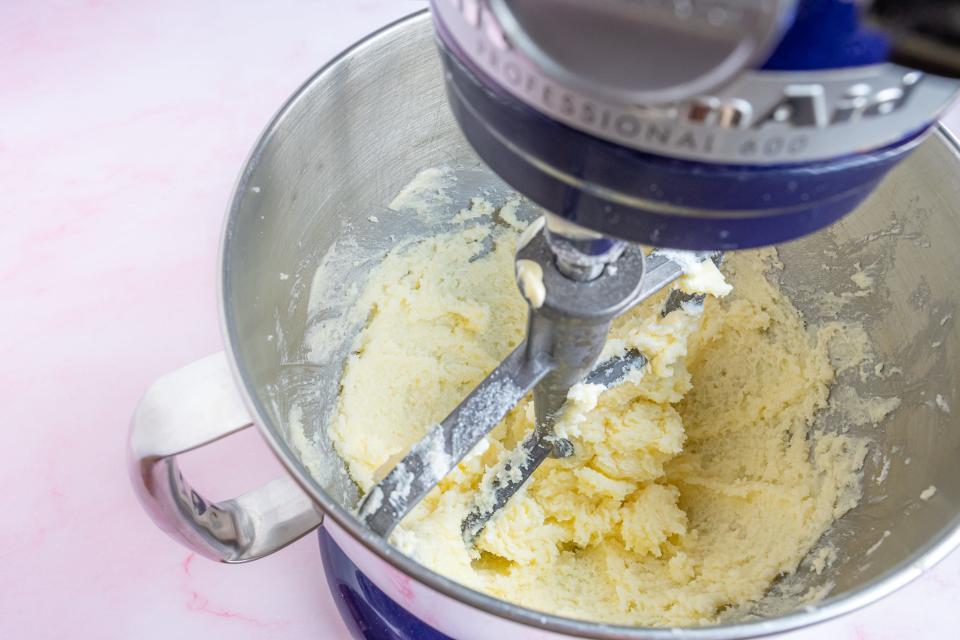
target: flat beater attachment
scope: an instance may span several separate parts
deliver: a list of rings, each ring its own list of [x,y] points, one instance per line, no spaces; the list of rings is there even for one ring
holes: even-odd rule
[[[398,523],[485,437],[528,392],[533,391],[536,419],[535,428],[519,446],[518,455],[509,456],[517,468],[508,467],[502,477],[511,479],[493,484],[493,500],[478,501],[463,523],[464,539],[471,544],[485,525],[547,457],[571,455],[573,446],[566,440],[554,438],[553,425],[567,397],[569,389],[586,378],[608,386],[647,361],[638,351],[603,363],[595,369],[613,319],[681,276],[684,267],[672,258],[673,252],[653,253],[645,258],[639,246],[615,245],[602,269],[570,268],[569,245],[564,248],[564,256],[554,250],[558,243],[542,228],[528,241],[523,237],[517,253],[518,281],[530,307],[526,339],[463,400],[439,425],[435,425],[365,497],[357,514],[377,534],[386,538]],[[676,290],[667,305],[678,306],[690,298]]]

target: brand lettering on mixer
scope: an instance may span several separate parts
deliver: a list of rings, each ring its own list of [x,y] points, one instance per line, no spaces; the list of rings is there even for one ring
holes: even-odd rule
[[[796,127],[823,127],[857,121],[861,119],[887,115],[901,108],[907,101],[922,78],[921,72],[912,71],[904,74],[899,85],[874,91],[868,83],[857,83],[850,86],[831,109],[827,102],[825,88],[819,84],[800,84],[788,85],[784,88],[782,98],[752,124],[752,128],[759,128],[770,123],[781,123]]]
[[[500,86],[530,106],[569,126],[641,151],[668,152],[692,160],[772,163],[809,161],[884,145],[914,132],[949,101],[955,89],[937,78],[925,79],[922,73],[888,65],[873,66],[856,75],[848,69],[834,72],[751,72],[727,88],[728,95],[708,95],[669,105],[622,105],[559,85],[516,51],[484,3],[451,1],[449,10],[461,19],[449,23],[467,54],[482,71],[497,79]]]
[[[904,74],[897,85],[875,89],[865,82],[854,82],[837,98],[831,100],[827,88],[821,83],[796,83],[783,85],[777,97],[759,105],[745,97],[702,96],[688,102],[659,106],[636,106],[625,109],[603,104],[559,87],[543,76],[532,72],[502,47],[492,46],[488,37],[476,38],[474,51],[487,69],[502,79],[508,88],[562,120],[593,131],[604,132],[616,139],[652,148],[672,149],[710,156],[720,148],[720,139],[735,140],[733,153],[740,157],[788,158],[802,154],[811,142],[806,132],[889,115],[900,110],[908,101],[923,77],[921,73],[912,71]]]

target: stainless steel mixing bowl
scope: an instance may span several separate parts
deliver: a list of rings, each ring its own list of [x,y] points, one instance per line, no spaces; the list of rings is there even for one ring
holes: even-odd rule
[[[745,619],[718,626],[682,630],[625,628],[545,615],[463,588],[404,557],[361,525],[352,512],[358,494],[326,437],[325,425],[335,404],[341,365],[356,327],[345,320],[352,292],[349,285],[399,237],[428,231],[415,215],[384,211],[385,205],[421,168],[448,165],[461,176],[450,207],[454,212],[481,189],[503,196],[508,187],[482,167],[460,135],[445,104],[442,76],[427,15],[418,13],[371,36],[323,68],[288,102],[263,134],[241,174],[223,231],[221,301],[226,351],[158,380],[138,407],[131,433],[131,472],[144,505],[162,528],[201,554],[227,562],[245,561],[269,553],[322,523],[341,548],[375,584],[409,611],[456,638],[584,636],[594,638],[741,638],[782,631],[815,623],[866,605],[912,580],[960,543],[960,428],[948,407],[960,408],[957,391],[960,334],[955,330],[960,289],[960,156],[956,142],[942,130],[934,133],[858,211],[828,231],[782,247],[783,285],[811,323],[838,316],[863,321],[890,376],[849,370],[840,382],[867,395],[900,396],[903,405],[880,426],[854,426],[875,442],[864,472],[864,499],[826,535],[839,549],[835,563],[820,576],[803,566],[795,576],[779,582]],[[255,422],[290,474],[235,500],[212,504],[190,488],[177,469],[175,455]],[[312,474],[292,444],[290,410],[297,404],[314,465]],[[850,278],[859,267],[871,265],[878,284],[868,296],[848,295],[844,305],[830,303],[830,297],[859,291]],[[788,594],[833,584],[827,598],[800,608]],[[824,428],[842,428],[842,417],[823,415]],[[319,350],[309,339],[323,329],[328,338]],[[358,261],[340,259],[347,244]],[[926,501],[919,497],[931,485],[937,492]]]

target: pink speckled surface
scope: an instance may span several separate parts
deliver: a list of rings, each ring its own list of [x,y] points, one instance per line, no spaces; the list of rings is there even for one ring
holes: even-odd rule
[[[159,375],[220,348],[214,282],[219,229],[228,194],[246,153],[275,109],[319,65],[365,33],[424,4],[411,1],[136,2],[128,0],[20,2],[0,1],[0,322],[0,387],[7,417],[0,435],[2,504],[0,512],[0,638],[319,638],[347,637],[325,585],[313,535],[269,558],[243,566],[218,565],[190,555],[154,527],[140,510],[126,479],[124,442],[128,421],[139,394]],[[960,615],[960,554],[955,553],[926,576],[882,602],[843,619],[783,638],[955,638]],[[248,432],[185,459],[183,468],[214,498],[227,497],[281,472],[255,433]]]

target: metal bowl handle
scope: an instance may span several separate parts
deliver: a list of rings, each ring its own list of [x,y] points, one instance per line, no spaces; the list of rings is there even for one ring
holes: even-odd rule
[[[322,523],[322,512],[292,478],[284,476],[233,499],[213,504],[198,493],[185,481],[176,461],[177,455],[200,447],[251,426],[252,422],[235,385],[224,353],[220,352],[165,375],[152,384],[137,406],[131,425],[128,454],[131,479],[140,502],[156,524],[177,541],[197,553],[219,562],[238,563],[253,560],[272,553],[301,537]]]

